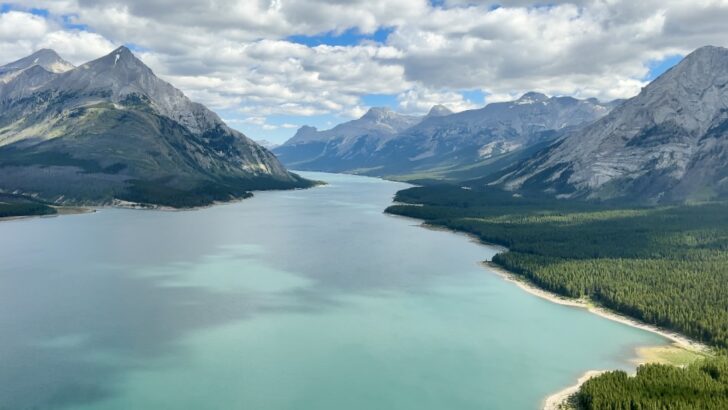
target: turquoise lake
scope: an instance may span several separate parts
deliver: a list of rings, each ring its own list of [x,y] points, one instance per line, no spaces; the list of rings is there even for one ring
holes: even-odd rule
[[[662,337],[596,316],[580,309],[557,305],[527,293],[480,265],[497,251],[473,242],[467,236],[422,228],[418,221],[382,214],[396,191],[408,185],[363,177],[304,172],[304,176],[327,181],[327,186],[306,190],[258,193],[250,200],[193,211],[173,212],[106,209],[90,214],[0,222],[0,409],[237,409],[266,410],[289,409],[420,409],[538,409],[546,396],[569,385],[588,369],[634,368],[630,361],[637,346],[666,344]]]

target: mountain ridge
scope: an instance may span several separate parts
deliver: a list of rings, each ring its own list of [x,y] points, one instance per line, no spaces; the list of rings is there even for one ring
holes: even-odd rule
[[[708,199],[725,195],[728,191],[726,162],[728,146],[726,139],[728,122],[728,48],[706,46],[696,50],[645,87],[638,95],[625,101],[605,117],[577,132],[572,133],[502,177],[496,183],[510,190],[534,189],[553,193],[562,197],[580,197],[590,199],[638,198],[649,203]]]
[[[228,127],[217,115],[200,104],[191,101],[172,85],[160,79],[127,48],[122,46],[102,57],[62,73],[53,73],[36,66],[27,69],[0,88],[0,166],[4,171],[0,177],[0,190],[29,194],[60,203],[108,203],[116,199],[167,205],[193,206],[249,195],[248,191],[255,189],[289,188],[310,186],[310,182],[288,172],[273,154],[239,132]]]
[[[579,100],[569,97],[548,97],[542,94],[531,92],[514,101],[489,104],[481,108],[454,113],[443,106],[433,106],[429,113],[412,121],[395,131],[382,135],[372,128],[351,127],[372,119],[376,113],[382,119],[384,113],[388,113],[386,118],[396,118],[391,110],[370,111],[360,119],[340,124],[328,131],[320,131],[307,127],[301,127],[295,136],[274,151],[283,162],[298,169],[340,172],[352,172],[380,176],[404,175],[412,173],[430,173],[434,170],[443,170],[476,165],[483,160],[529,147],[544,138],[554,138],[550,133],[594,120],[609,112],[614,105],[593,100]]]

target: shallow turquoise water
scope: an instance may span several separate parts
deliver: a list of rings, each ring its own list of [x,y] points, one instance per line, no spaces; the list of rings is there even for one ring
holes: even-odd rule
[[[636,346],[666,343],[661,337],[594,316],[582,310],[556,305],[528,294],[478,265],[495,252],[458,234],[422,229],[416,221],[382,214],[395,192],[406,185],[361,177],[325,174],[306,174],[329,182],[328,186],[309,190],[259,193],[252,200],[195,211],[179,212],[104,210],[93,214],[4,222],[0,228],[0,409],[45,408],[105,409],[536,409],[547,394],[571,384],[587,369],[627,368]]]

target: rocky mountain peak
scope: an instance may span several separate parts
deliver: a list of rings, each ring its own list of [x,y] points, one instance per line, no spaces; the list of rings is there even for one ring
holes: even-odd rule
[[[123,75],[135,74],[153,75],[152,71],[125,46],[121,46],[108,54],[102,57],[87,63],[80,67],[82,70],[102,74],[105,76],[112,75],[116,76]]]
[[[50,49],[41,49],[28,56],[0,67],[0,79],[4,77],[11,77],[21,71],[29,68],[35,66],[41,67],[47,71],[53,73],[60,73],[68,71],[74,68],[73,65],[62,58],[54,51]]]
[[[725,167],[725,132],[728,119],[728,48],[707,46],[696,50],[644,88],[637,96],[623,102],[615,102],[616,108],[600,120],[568,135],[556,145],[540,153],[505,178],[507,188],[517,188],[536,181],[546,190],[561,184],[559,189],[572,195],[584,195],[593,198],[631,197],[649,201],[678,200],[719,196],[728,192],[728,184],[724,183]]]
[[[438,105],[434,105],[430,110],[427,115],[427,117],[439,117],[448,115],[453,114],[453,111],[443,105],[439,104]]]
[[[312,126],[304,125],[299,128],[295,134],[291,139],[291,141],[297,141],[306,140],[310,138],[314,138],[318,132],[317,128]]]
[[[362,119],[379,120],[390,117],[397,114],[390,109],[386,107],[371,107],[366,114],[360,118]]]
[[[542,102],[549,100],[549,97],[544,94],[536,92],[527,92],[520,97],[515,103],[522,104],[526,104]]]
[[[122,46],[108,54],[61,75],[46,85],[48,89],[72,91],[83,104],[93,100],[106,99],[117,103],[140,98],[147,102],[160,114],[181,123],[194,133],[198,133],[222,123],[217,115],[198,104],[191,102],[182,92],[158,77],[126,47]]]
[[[0,82],[0,123],[7,124],[0,139],[0,156],[14,157],[19,150],[35,159],[14,178],[0,181],[0,190],[31,192],[49,200],[107,202],[118,199],[185,206],[236,197],[249,188],[306,186],[300,178],[287,172],[274,156],[239,132],[229,128],[216,114],[200,104],[192,102],[178,89],[158,77],[126,47],[120,47],[105,56],[63,73],[54,73],[41,66],[40,62],[55,61],[57,54],[45,49],[11,65],[16,68],[8,80]],[[35,169],[46,164],[45,155],[79,158],[82,165],[61,165],[68,170],[60,174],[38,174]],[[141,180],[158,187],[139,197],[131,186]],[[174,197],[157,192],[179,192]],[[106,170],[107,166],[116,167],[112,173]]]

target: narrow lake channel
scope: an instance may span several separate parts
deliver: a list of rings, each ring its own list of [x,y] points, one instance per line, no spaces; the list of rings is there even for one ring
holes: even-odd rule
[[[250,200],[193,211],[171,212],[106,209],[90,214],[0,222],[0,409],[105,409],[388,410],[538,409],[547,395],[569,385],[588,369],[634,368],[630,361],[636,346],[665,344],[663,337],[604,319],[580,309],[554,304],[527,293],[478,264],[497,252],[462,235],[422,228],[417,221],[382,214],[396,191],[407,185],[364,177],[304,172],[306,177],[324,180],[330,185],[308,190],[258,193]]]

